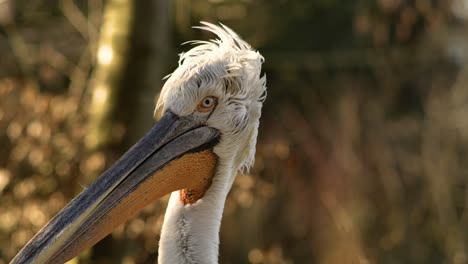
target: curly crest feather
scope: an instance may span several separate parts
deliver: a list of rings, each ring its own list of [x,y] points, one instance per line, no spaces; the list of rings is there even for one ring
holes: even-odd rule
[[[205,22],[201,22],[202,26],[193,27],[214,33],[219,38],[208,41],[196,40],[183,43],[197,45],[188,51],[180,54],[179,63],[179,67],[171,74],[166,76],[167,80],[161,91],[156,107],[156,110],[162,109],[170,93],[176,93],[181,96],[180,91],[187,87],[189,82],[195,82],[199,84],[204,81],[208,82],[214,79],[223,80],[227,92],[232,94],[236,93],[240,93],[244,94],[253,93],[253,96],[263,101],[265,97],[265,78],[260,78],[261,65],[265,60],[258,52],[254,51],[248,43],[243,40],[231,29],[220,23],[220,26]],[[257,82],[261,85],[252,85],[251,81]]]

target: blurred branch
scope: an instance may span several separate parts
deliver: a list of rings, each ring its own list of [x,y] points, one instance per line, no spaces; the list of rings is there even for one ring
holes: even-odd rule
[[[97,36],[98,34],[96,28],[91,25],[88,20],[83,14],[80,9],[76,6],[73,0],[60,0],[60,7],[64,15],[70,23],[85,39],[89,40],[91,36]]]
[[[11,23],[3,24],[2,26],[6,33],[8,42],[13,53],[16,58],[16,61],[21,71],[28,81],[36,87],[39,87],[36,79],[34,76],[34,69],[37,59],[36,53],[31,46],[28,45],[18,30],[13,20]]]
[[[75,66],[70,74],[70,83],[69,87],[71,95],[76,95],[78,99],[78,106],[80,109],[83,105],[82,103],[88,86],[87,83],[89,80],[89,74],[88,74],[91,69],[93,60],[93,56],[91,54],[90,49],[90,43],[82,53],[79,60],[77,65]]]
[[[99,33],[97,29],[98,26],[101,25],[102,18],[103,14],[103,1],[99,0],[88,0],[88,27],[89,39],[90,51],[92,54],[93,60],[96,56],[95,55],[97,50],[97,46],[99,37]]]
[[[61,0],[60,3],[61,10],[70,23],[86,39],[88,44],[82,53],[77,64],[70,74],[70,79],[71,83],[69,88],[72,94],[76,95],[79,101],[77,105],[81,108],[88,81],[88,73],[90,70],[94,61],[98,43],[99,33],[95,26],[99,25],[102,15],[102,1],[88,1],[88,19],[75,4],[73,0]]]

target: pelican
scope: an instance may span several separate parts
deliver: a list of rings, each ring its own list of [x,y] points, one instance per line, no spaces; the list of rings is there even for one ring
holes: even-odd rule
[[[180,55],[179,66],[166,80],[157,103],[155,113],[161,116],[158,122],[131,148],[93,183],[76,197],[36,234],[10,263],[64,263],[98,242],[114,229],[134,216],[148,204],[171,192],[159,243],[158,263],[218,263],[219,233],[223,209],[226,197],[238,172],[247,170],[253,165],[261,109],[266,96],[266,77],[260,73],[264,58],[233,31],[222,24],[218,25],[202,22],[200,29],[209,31],[217,35],[218,39],[207,41],[194,41],[195,47]]]

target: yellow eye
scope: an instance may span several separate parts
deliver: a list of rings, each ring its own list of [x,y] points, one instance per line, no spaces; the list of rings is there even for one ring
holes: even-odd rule
[[[217,102],[217,98],[212,96],[207,96],[201,101],[197,107],[197,110],[200,112],[206,112],[210,111],[216,106]]]

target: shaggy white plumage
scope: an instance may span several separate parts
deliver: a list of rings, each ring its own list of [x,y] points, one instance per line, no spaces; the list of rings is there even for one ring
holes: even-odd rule
[[[165,216],[159,248],[159,264],[176,263],[218,263],[219,232],[222,214],[226,197],[238,172],[248,170],[254,162],[255,148],[261,108],[266,96],[266,77],[261,75],[261,66],[264,60],[262,56],[254,50],[233,31],[224,25],[219,26],[204,22],[198,28],[212,32],[217,35],[218,39],[207,41],[195,41],[190,43],[199,45],[180,55],[179,66],[168,78],[162,90],[155,110],[164,111],[169,110],[180,116],[196,114],[197,104],[208,95],[218,98],[218,105],[207,120],[208,125],[219,130],[221,134],[220,141],[213,150],[218,157],[216,172],[210,187],[202,198],[192,205],[185,205],[180,201],[179,192],[172,193]]]

